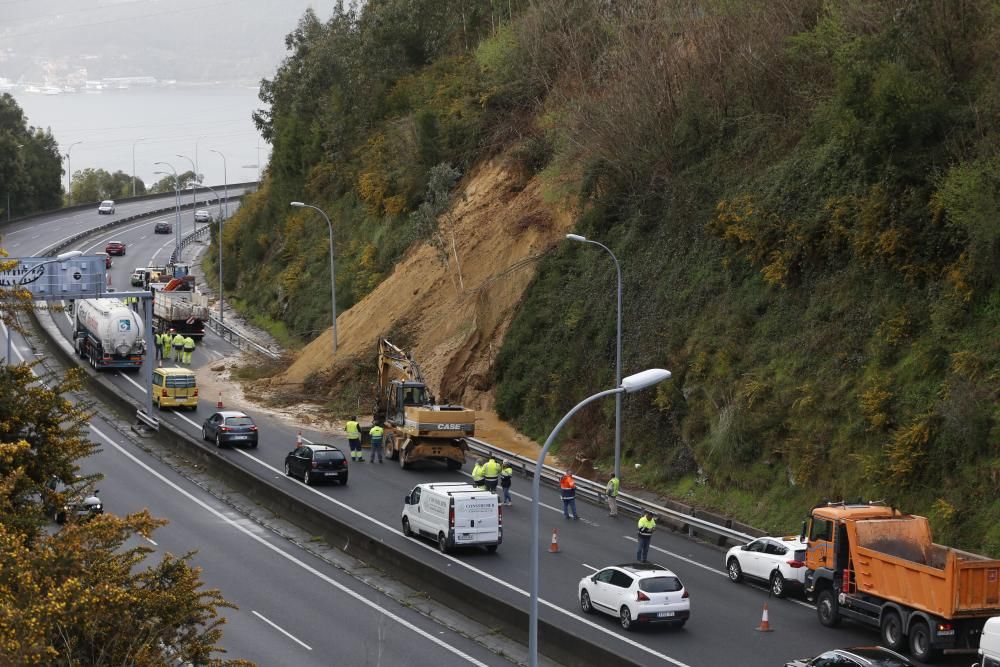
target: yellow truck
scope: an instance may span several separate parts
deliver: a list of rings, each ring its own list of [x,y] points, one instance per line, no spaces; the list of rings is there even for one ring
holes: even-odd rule
[[[818,620],[830,628],[845,618],[880,629],[884,645],[895,650],[909,649],[912,656],[923,662],[931,662],[943,652],[975,652],[986,620],[1000,613],[1000,561],[934,543],[929,522],[925,517],[906,514],[883,503],[825,503],[814,508],[804,528],[803,540],[807,541],[805,590],[815,596]]]

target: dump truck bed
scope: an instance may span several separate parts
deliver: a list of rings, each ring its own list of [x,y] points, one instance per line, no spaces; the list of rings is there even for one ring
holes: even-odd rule
[[[854,545],[852,556],[854,579],[858,593],[867,594],[890,600],[946,618],[977,617],[1000,614],[1000,561],[933,543],[929,523],[924,516],[905,515],[898,518],[861,520],[847,523],[850,543]]]

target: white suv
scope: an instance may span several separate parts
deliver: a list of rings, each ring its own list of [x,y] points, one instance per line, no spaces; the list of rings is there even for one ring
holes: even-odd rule
[[[115,202],[112,200],[105,200],[100,203],[98,210],[98,214],[108,214],[113,215],[115,212]]]
[[[772,594],[776,597],[784,597],[791,587],[803,587],[806,572],[805,559],[807,545],[796,536],[782,538],[764,537],[752,541],[746,545],[733,547],[727,552],[725,561],[727,573],[731,581],[738,583],[747,577],[769,583]]]
[[[587,614],[597,611],[618,617],[623,630],[631,630],[648,623],[663,623],[675,628],[683,627],[690,615],[690,599],[688,593],[678,577],[670,570],[658,564],[644,562],[610,566],[582,579],[578,586],[578,595],[582,611]]]

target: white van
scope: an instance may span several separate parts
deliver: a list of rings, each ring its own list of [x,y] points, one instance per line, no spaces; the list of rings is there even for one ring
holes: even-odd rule
[[[980,646],[979,651],[981,658],[979,663],[979,667],[1000,667],[1000,617],[994,617],[987,620],[980,638]]]
[[[408,536],[416,534],[435,540],[441,552],[446,553],[454,547],[483,546],[490,552],[495,552],[502,541],[502,511],[496,495],[463,482],[418,484],[405,498],[402,513],[403,533]]]

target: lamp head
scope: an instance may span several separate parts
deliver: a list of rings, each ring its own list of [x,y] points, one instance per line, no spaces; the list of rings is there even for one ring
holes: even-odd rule
[[[668,379],[672,376],[671,372],[667,370],[654,368],[655,369],[648,369],[624,378],[621,383],[621,387],[627,393],[632,393],[652,386]]]
[[[581,242],[585,242],[589,239],[583,236],[575,234],[566,234],[566,238],[573,241]]]
[[[304,207],[305,205],[303,202],[293,201],[289,204],[293,207]]]
[[[72,250],[57,255],[55,259],[61,262],[80,256],[84,253],[79,250]]]

